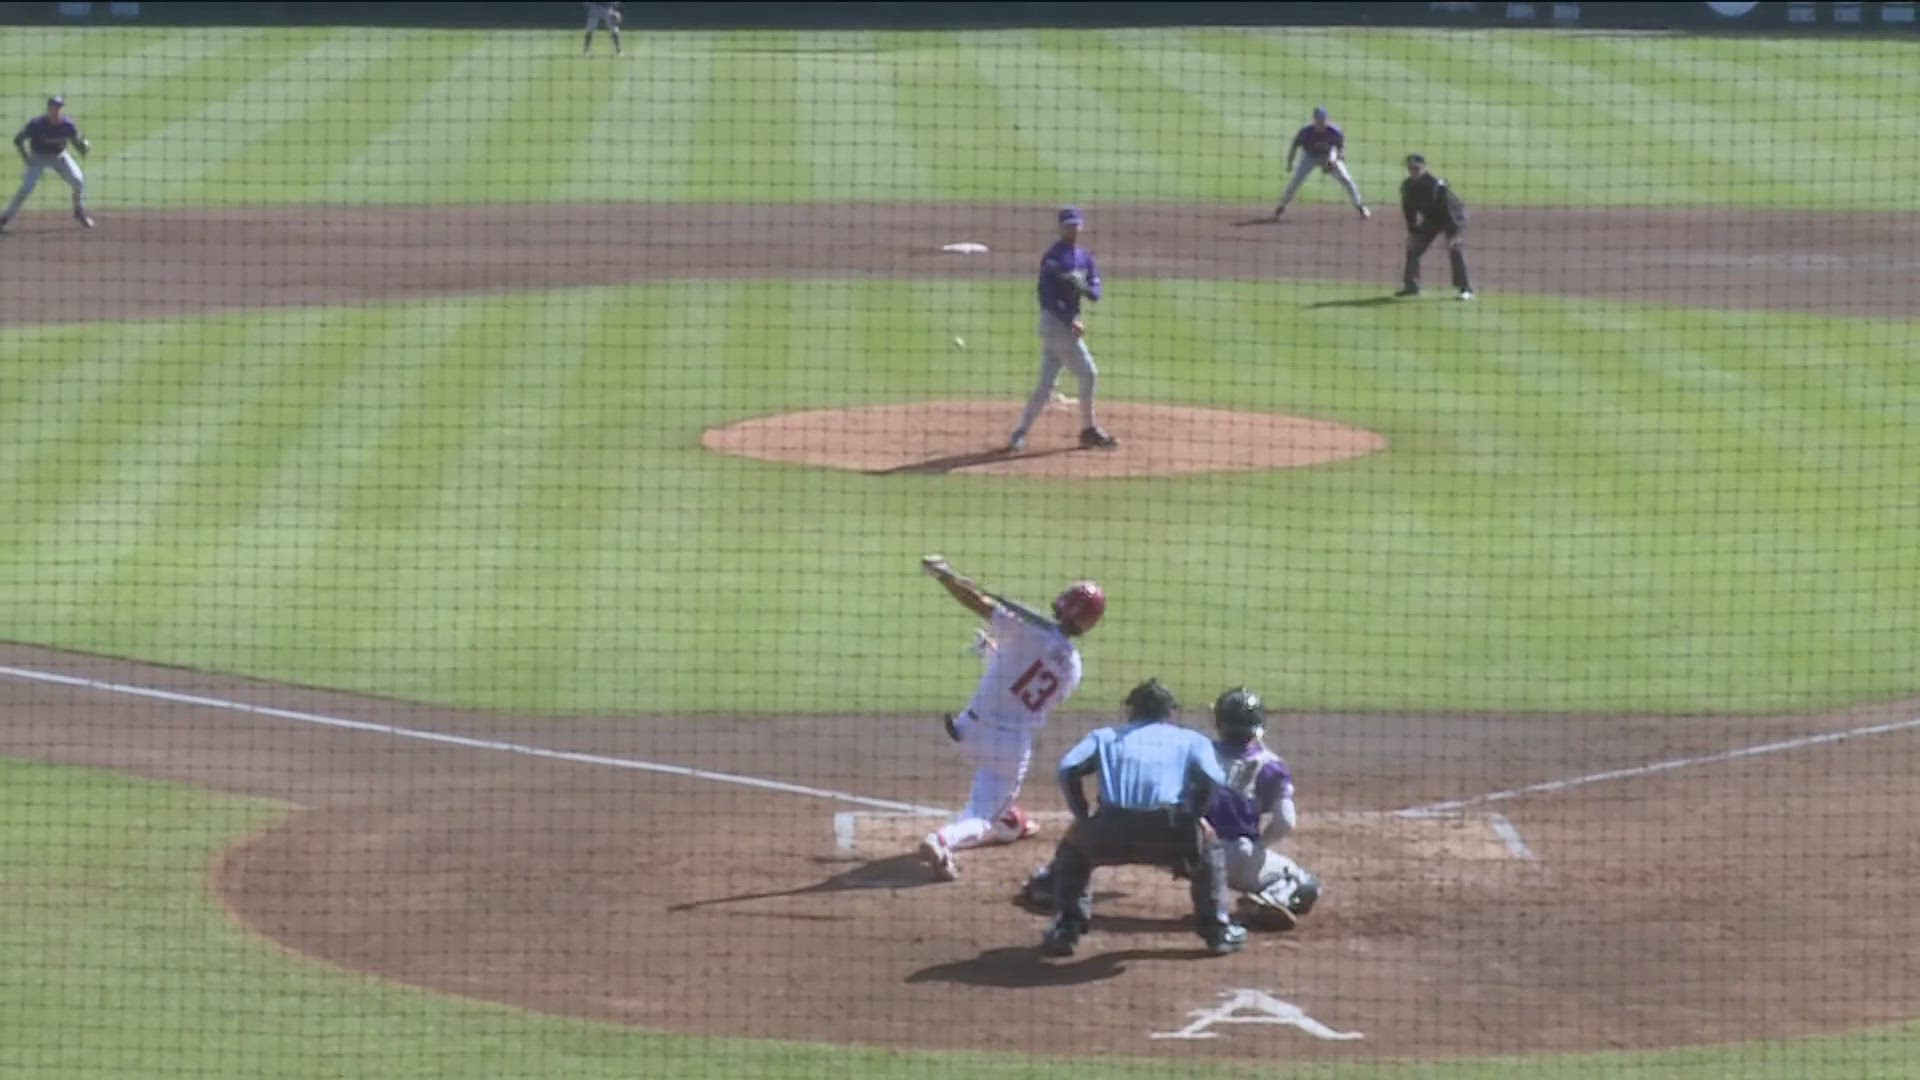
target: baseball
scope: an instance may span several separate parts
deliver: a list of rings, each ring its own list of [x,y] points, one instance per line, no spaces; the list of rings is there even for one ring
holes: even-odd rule
[[[955,336],[952,340],[953,346],[957,349],[965,349],[966,344],[963,338],[959,336]]]

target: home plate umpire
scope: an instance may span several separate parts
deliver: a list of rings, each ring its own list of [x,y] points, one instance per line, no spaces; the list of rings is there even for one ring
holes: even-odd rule
[[[1202,815],[1214,791],[1227,781],[1211,742],[1205,735],[1170,722],[1179,706],[1173,694],[1155,678],[1137,686],[1127,697],[1128,723],[1092,731],[1062,758],[1057,775],[1075,820],[1059,843],[1050,869],[1054,887],[1054,921],[1043,937],[1042,951],[1053,956],[1070,956],[1091,922],[1092,907],[1089,888],[1093,871],[1105,865],[1159,865],[1190,881],[1196,930],[1215,956],[1240,950],[1248,935],[1229,915],[1224,850]],[[1101,807],[1090,815],[1082,779],[1098,771]]]

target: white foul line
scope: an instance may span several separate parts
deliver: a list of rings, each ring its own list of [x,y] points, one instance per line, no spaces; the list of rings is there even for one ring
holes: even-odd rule
[[[662,763],[538,747],[519,743],[475,738],[413,728],[333,717],[319,714],[250,704],[231,700],[102,681],[40,671],[0,666],[0,676],[279,719],[338,729],[385,735],[402,739],[551,760],[686,777],[848,803],[877,809],[919,814],[944,814],[943,810],[785,782]]]
[[[1529,795],[1557,792],[1598,783],[1656,774],[1693,766],[1718,763],[1848,740],[1920,728],[1920,717],[1841,731],[1807,736],[1710,754],[1676,759],[1529,785],[1470,798],[1411,807],[1395,812],[1404,817],[1423,817],[1450,814],[1466,808],[1508,801]]]

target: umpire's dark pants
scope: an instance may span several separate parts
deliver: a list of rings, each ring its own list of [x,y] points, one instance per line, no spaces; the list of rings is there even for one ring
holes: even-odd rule
[[[1464,229],[1460,225],[1442,229],[1421,229],[1408,235],[1403,285],[1410,290],[1418,290],[1420,286],[1420,262],[1432,243],[1442,235],[1446,235],[1453,287],[1462,291],[1470,291],[1472,287],[1464,254]]]
[[[1091,923],[1092,905],[1089,887],[1093,871],[1102,866],[1154,864],[1189,878],[1197,931],[1206,934],[1230,923],[1223,847],[1204,838],[1198,815],[1177,806],[1150,810],[1126,810],[1103,807],[1087,819],[1076,821],[1059,842],[1053,863],[1056,921],[1066,924],[1077,933],[1086,933]]]

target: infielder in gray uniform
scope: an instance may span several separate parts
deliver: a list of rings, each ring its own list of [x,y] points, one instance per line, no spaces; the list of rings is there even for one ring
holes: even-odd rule
[[[26,166],[21,186],[0,216],[0,231],[5,228],[37,185],[44,171],[51,168],[72,187],[73,216],[82,227],[93,228],[94,222],[86,211],[84,196],[85,184],[83,173],[67,150],[69,144],[83,156],[90,150],[90,144],[79,132],[73,120],[64,114],[64,98],[56,95],[48,99],[46,113],[30,119],[12,141]]]
[[[1315,108],[1312,122],[1298,131],[1289,149],[1287,165],[1293,174],[1273,214],[1276,219],[1281,217],[1307,178],[1317,169],[1333,175],[1346,191],[1353,205],[1364,220],[1372,215],[1345,164],[1344,134],[1341,128],[1329,122],[1327,108],[1321,106]]]

